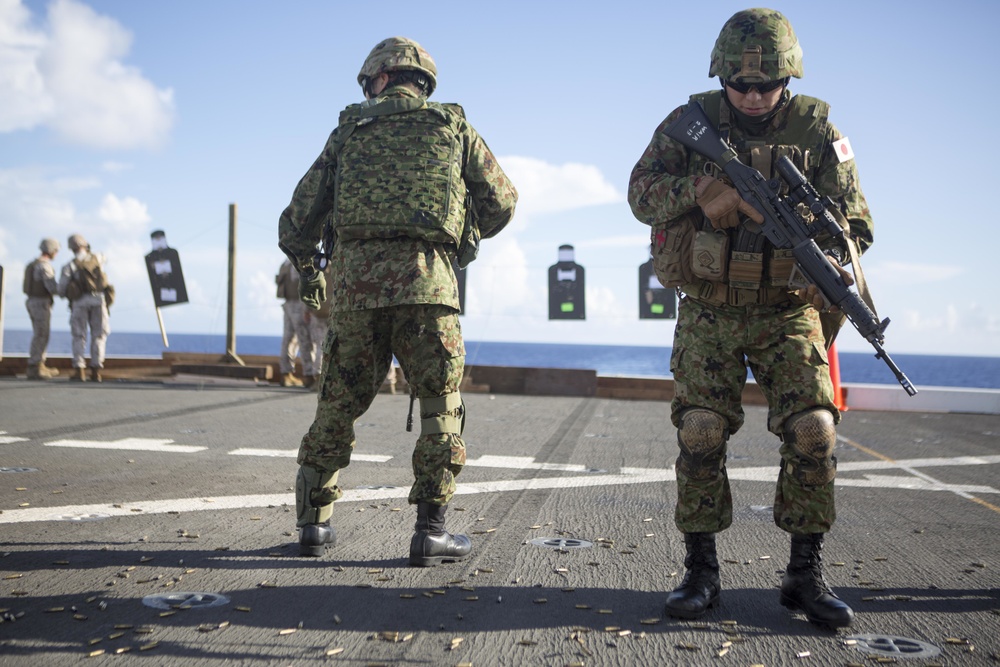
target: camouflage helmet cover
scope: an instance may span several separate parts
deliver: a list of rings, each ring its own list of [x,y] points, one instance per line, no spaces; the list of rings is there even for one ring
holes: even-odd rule
[[[89,244],[83,236],[79,234],[73,234],[68,239],[68,245],[73,252],[76,252],[83,248],[90,248]]]
[[[791,24],[783,14],[775,10],[760,8],[741,10],[733,15],[722,28],[712,51],[709,77],[719,76],[725,80],[741,80],[748,83],[767,81],[789,77],[803,78],[802,50]]]
[[[373,48],[363,64],[358,77],[358,83],[364,87],[366,79],[370,79],[382,73],[397,70],[414,70],[425,74],[429,80],[428,97],[436,87],[436,66],[430,55],[415,41],[402,37],[391,37],[380,42]]]
[[[43,253],[52,256],[58,252],[60,248],[59,242],[53,238],[43,238],[38,249]]]

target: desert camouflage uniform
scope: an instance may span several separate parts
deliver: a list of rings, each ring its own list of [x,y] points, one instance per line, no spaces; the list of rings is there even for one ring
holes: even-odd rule
[[[681,414],[689,408],[704,408],[723,416],[732,435],[738,431],[744,421],[741,396],[749,365],[769,404],[768,429],[781,438],[787,417],[815,407],[828,409],[839,423],[840,415],[834,402],[823,335],[817,311],[800,303],[789,290],[771,285],[760,291],[758,302],[733,305],[731,298],[710,299],[712,284],[694,281],[680,287],[682,293],[670,364],[677,392],[672,404],[672,422],[679,427]],[[629,201],[636,218],[652,226],[654,235],[692,214],[700,215],[695,196],[695,178],[705,174],[705,161],[665,135],[664,130],[687,109],[686,104],[673,112],[662,122],[630,176]],[[864,251],[872,242],[872,220],[861,190],[854,161],[839,162],[831,144],[842,137],[832,124],[824,124],[818,144],[821,148],[802,169],[821,195],[829,196],[850,225],[850,233]],[[732,520],[732,500],[723,457],[720,471],[693,478],[679,470],[676,524],[683,533],[715,533],[728,527]],[[833,480],[821,485],[806,485],[785,472],[784,464],[778,476],[774,513],[775,524],[790,533],[826,533],[835,519]],[[760,132],[751,134],[732,122],[729,139],[746,164],[751,162],[740,149],[755,141],[760,145],[786,145],[806,147],[807,138],[788,132],[792,113],[804,113],[823,103],[812,99],[813,106],[793,103],[786,89],[783,104]],[[721,90],[695,97],[718,109]],[[791,461],[794,457],[789,444],[782,442],[782,461]]]
[[[313,349],[314,361],[314,366],[317,376],[322,376],[323,370],[323,364],[325,343],[329,330],[329,321],[332,310],[332,290],[328,290],[327,298],[318,311],[313,311],[308,308],[305,309],[305,319]],[[316,383],[312,389],[318,391],[320,382]],[[326,277],[329,281],[330,273],[327,269]]]
[[[386,376],[394,353],[417,399],[445,396],[457,391],[464,371],[464,349],[458,317],[459,296],[453,264],[456,246],[445,238],[434,241],[385,230],[379,238],[346,238],[339,233],[330,262],[329,295],[332,302],[330,325],[324,346],[323,375],[315,420],[300,444],[298,464],[332,474],[347,466],[355,443],[353,423],[367,410]],[[484,238],[498,232],[512,217],[517,194],[483,140],[454,105],[428,104],[444,111],[459,142],[456,158],[460,178],[472,198]],[[320,225],[333,210],[332,197],[316,197],[328,167],[338,166],[337,130],[318,159],[301,180],[279,222],[279,244],[300,268],[311,263],[320,239]],[[413,456],[414,483],[409,494],[409,503],[447,504],[455,490],[455,478],[465,461],[465,446],[459,433],[422,434],[417,440]],[[338,201],[335,226],[356,224],[383,202],[365,202],[366,191],[360,187]],[[412,206],[413,219],[419,219],[422,196],[433,198],[434,192],[401,192],[391,206]],[[312,494],[312,505],[321,506],[343,495],[334,476],[320,495]],[[390,101],[417,97],[408,88],[397,85],[379,95]],[[364,128],[358,127],[349,141],[364,147]],[[344,157],[339,164],[363,169],[363,154],[349,165]],[[411,153],[418,156],[423,149],[415,144]],[[462,407],[449,412],[461,417]],[[384,172],[374,178],[393,178]],[[378,220],[366,223],[377,229]],[[325,213],[317,217],[316,206]],[[425,110],[408,113],[428,114]]]
[[[32,282],[34,286],[34,293],[28,296],[26,300],[26,308],[31,319],[33,335],[30,343],[28,363],[28,367],[43,365],[46,358],[46,351],[50,336],[51,313],[54,301],[52,297],[58,294],[58,286],[52,264],[45,255],[33,262],[32,275]]]
[[[72,339],[73,367],[79,369],[85,368],[88,331],[90,335],[90,367],[94,369],[102,369],[104,365],[107,338],[110,333],[110,319],[104,292],[88,292],[71,302],[70,324]],[[76,259],[62,266],[58,289],[58,295],[66,297],[67,289],[76,269]],[[103,269],[104,259],[102,255],[96,255]]]
[[[305,315],[307,309],[300,300],[298,292],[299,277],[296,270],[287,259],[282,264],[276,277],[277,291],[279,298],[285,299],[282,305],[283,313],[283,333],[279,358],[279,370],[282,375],[294,373],[296,353],[302,358],[303,376],[316,376],[321,368],[316,359],[315,350],[317,346],[312,337]]]

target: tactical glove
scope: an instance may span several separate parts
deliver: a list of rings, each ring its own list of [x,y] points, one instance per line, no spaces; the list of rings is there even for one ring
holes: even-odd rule
[[[326,300],[326,283],[324,275],[322,272],[314,270],[311,274],[300,274],[299,289],[300,301],[307,307],[312,310],[319,310],[321,306]]]
[[[835,313],[839,312],[839,308],[829,303],[815,284],[811,284],[806,287],[796,290],[797,296],[820,311],[825,311]],[[836,258],[826,254],[828,260],[831,264],[840,274],[846,285],[850,285],[854,284],[854,279],[850,272],[839,264]]]
[[[744,200],[735,189],[710,176],[704,176],[699,179],[695,188],[696,202],[715,229],[727,229],[735,227],[740,223],[739,213],[743,213],[755,222],[759,223],[763,222],[763,216],[749,203]]]

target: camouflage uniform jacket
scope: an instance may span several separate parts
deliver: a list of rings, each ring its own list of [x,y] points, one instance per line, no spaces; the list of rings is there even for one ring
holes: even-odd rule
[[[409,304],[440,304],[459,309],[459,294],[452,262],[456,251],[456,245],[399,235],[390,238],[338,239],[331,254],[329,288],[334,311],[362,310]],[[512,218],[517,198],[516,190],[503,172],[489,148],[456,105],[435,105],[447,112],[460,145],[461,175],[474,206],[483,238],[497,234]],[[325,170],[336,173],[338,154],[338,129],[333,132],[318,159],[300,181],[279,221],[279,246],[299,268],[309,265],[320,241],[322,224],[334,209],[333,188],[319,192]],[[394,87],[383,93],[383,98],[416,97],[407,87]],[[351,205],[337,202],[337,216],[351,216]]]
[[[643,223],[654,226],[669,226],[698,208],[695,193],[695,180],[703,174],[703,159],[665,135],[665,129],[687,109],[687,104],[672,111],[656,130],[650,143],[632,171],[629,184],[628,199],[634,216]],[[810,157],[806,176],[821,195],[829,196],[850,225],[850,233],[863,253],[873,241],[873,221],[861,188],[854,159],[839,162],[833,143],[843,137],[831,123],[825,122],[820,155]],[[806,105],[793,104],[786,90],[784,103],[760,134],[750,134],[734,121],[730,127],[729,142],[741,153],[740,142],[759,142],[770,145],[800,145],[804,137],[789,136],[788,128],[791,113],[807,110]],[[721,90],[694,96],[707,99],[724,95]]]

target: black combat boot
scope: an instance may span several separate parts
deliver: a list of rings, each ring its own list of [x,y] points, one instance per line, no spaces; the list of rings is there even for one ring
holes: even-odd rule
[[[419,502],[417,506],[418,514],[414,534],[411,540],[409,565],[426,567],[440,564],[444,562],[455,562],[463,560],[471,553],[471,542],[468,536],[460,534],[452,535],[444,530],[446,505],[435,505],[425,502]]]
[[[716,553],[715,533],[686,533],[684,536],[687,553],[684,563],[687,571],[681,584],[667,598],[665,610],[669,616],[687,619],[698,618],[717,603],[721,591],[720,571]]]
[[[792,534],[790,561],[782,580],[780,602],[787,608],[804,612],[808,620],[815,624],[834,628],[847,627],[851,625],[854,619],[854,611],[831,591],[822,574],[820,553],[824,536],[822,532],[808,535]]]
[[[336,532],[335,528],[331,526],[329,520],[323,523],[307,524],[300,529],[299,543],[300,547],[300,556],[318,557],[323,555],[327,545],[332,547],[336,545]]]

